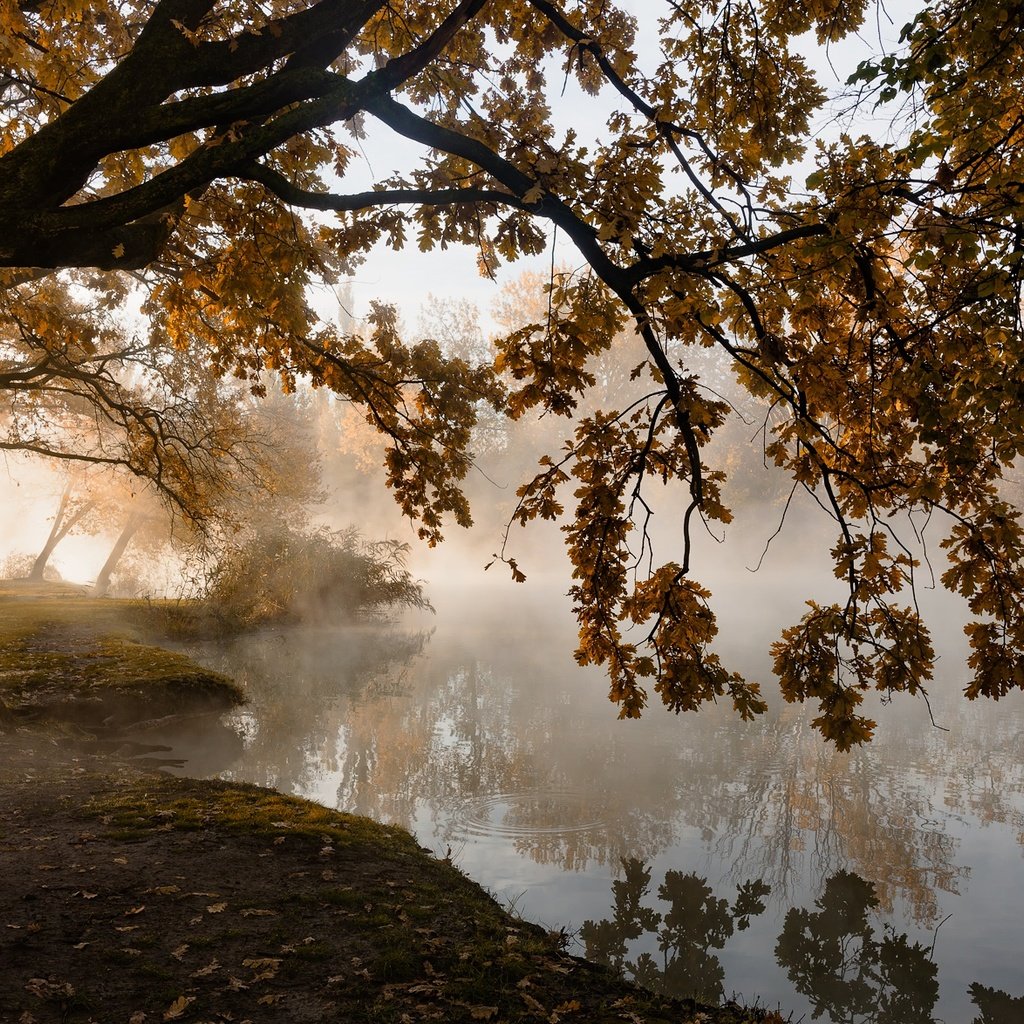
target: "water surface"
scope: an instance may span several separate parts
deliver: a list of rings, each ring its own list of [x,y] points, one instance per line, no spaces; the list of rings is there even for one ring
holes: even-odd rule
[[[426,847],[453,861],[521,915],[572,935],[575,948],[669,992],[712,1000],[733,996],[834,1022],[1024,1021],[1024,693],[995,705],[964,702],[958,633],[951,629],[930,705],[908,699],[879,709],[880,729],[872,745],[844,755],[827,748],[809,725],[813,712],[784,704],[765,679],[772,709],[761,721],[745,725],[723,706],[676,718],[653,706],[641,721],[617,721],[600,671],[580,670],[572,660],[572,623],[563,604],[531,588],[500,589],[500,600],[470,589],[437,600],[438,616],[408,625],[274,632],[192,652],[245,684],[252,703],[233,720],[243,740],[227,753],[206,753],[208,771],[273,787],[410,827]],[[741,603],[724,616],[734,665],[763,673],[770,631]]]

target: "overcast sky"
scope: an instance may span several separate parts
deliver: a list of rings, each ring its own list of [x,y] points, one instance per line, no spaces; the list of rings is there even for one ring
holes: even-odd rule
[[[501,268],[497,283],[479,275],[476,252],[474,247],[455,246],[423,255],[412,241],[402,252],[395,252],[380,243],[351,281],[355,316],[364,316],[371,299],[380,299],[398,306],[408,329],[415,328],[418,312],[430,294],[469,300],[479,308],[485,328],[501,284],[518,276],[524,269],[546,269],[551,253]],[[840,89],[860,61],[883,46],[895,46],[901,29],[921,5],[907,0],[871,7],[859,36],[823,49],[811,35],[804,39],[803,53],[831,94]],[[367,136],[342,188],[352,192],[371,187],[372,182],[409,167],[422,151],[367,119]],[[602,130],[611,99],[587,97],[571,79],[553,107],[554,121],[561,133],[571,124],[582,136],[586,125]],[[651,68],[659,60],[657,18],[664,5],[660,0],[619,0],[620,5],[638,18],[638,59]],[[825,110],[817,117],[813,128],[818,137],[834,137],[840,129],[834,110]],[[875,122],[866,111],[856,124],[857,132],[885,133],[889,122],[881,118]],[[580,261],[574,247],[563,238],[555,255],[559,263],[574,265]],[[338,298],[326,291],[320,296],[319,307],[326,316],[334,316]],[[561,72],[556,70],[549,79],[561,90]],[[811,169],[809,164],[796,172],[795,183]]]

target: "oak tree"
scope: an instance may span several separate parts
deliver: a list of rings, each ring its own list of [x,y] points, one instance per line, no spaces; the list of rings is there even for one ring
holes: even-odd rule
[[[813,603],[772,649],[784,697],[818,702],[817,728],[842,748],[868,738],[874,725],[860,711],[863,690],[921,692],[932,675],[933,646],[911,595],[922,555],[906,539],[930,520],[944,522],[945,584],[970,603],[971,696],[1001,697],[1024,684],[1024,548],[1018,516],[999,484],[1022,448],[1021,385],[1022,7],[1017,0],[935,0],[924,3],[893,48],[864,60],[847,89],[848,129],[816,143],[810,126],[830,98],[800,48],[837,42],[859,30],[865,0],[655,0],[657,43],[639,47],[636,20],[612,0],[271,0],[258,5],[226,0],[0,0],[0,260],[8,305],[20,311],[36,283],[102,298],[131,282],[141,292],[155,342],[172,351],[203,350],[220,372],[258,383],[265,369],[334,389],[388,436],[387,475],[401,507],[435,543],[445,516],[470,521],[461,484],[478,403],[502,404],[514,418],[537,412],[570,417],[594,381],[588,365],[629,321],[637,331],[637,377],[648,385],[642,401],[576,417],[570,448],[549,457],[521,491],[518,520],[564,517],[582,662],[606,665],[622,715],[639,715],[652,689],[676,712],[727,695],[745,717],[764,708],[758,686],[728,670],[709,649],[717,630],[708,592],[693,575],[690,535],[697,517],[728,523],[720,470],[704,454],[730,409],[702,388],[686,353],[708,345],[727,353],[743,386],[772,405],[768,460],[815,496],[836,524],[835,569],[848,591],[841,603]],[[459,243],[477,247],[482,272],[545,249],[553,231],[573,242],[587,271],[552,281],[550,313],[499,341],[496,368],[516,383],[506,400],[492,372],[446,356],[437,343],[403,344],[393,311],[376,305],[367,337],[348,336],[316,316],[307,288],[352,269],[378,240],[428,251]],[[645,496],[652,481],[676,479],[686,488],[677,554],[656,565],[644,545]],[[360,135],[368,123],[405,139],[419,156],[411,170],[348,189]],[[566,89],[593,103],[574,125],[600,124],[595,138],[556,125]],[[27,303],[20,328],[45,340],[50,318]],[[887,118],[884,139],[857,133],[857,111]],[[17,387],[24,368],[0,369],[0,383]]]

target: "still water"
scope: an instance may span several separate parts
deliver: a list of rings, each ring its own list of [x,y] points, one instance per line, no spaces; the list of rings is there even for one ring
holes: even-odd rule
[[[255,782],[411,828],[424,846],[451,860],[522,916],[571,935],[572,950],[614,964],[652,987],[713,1002],[731,996],[830,1022],[1021,1024],[1024,1011],[1024,693],[994,704],[968,704],[958,695],[963,669],[956,628],[938,638],[949,647],[928,708],[910,699],[879,709],[881,725],[872,745],[846,755],[827,749],[809,725],[812,712],[784,704],[763,674],[772,709],[759,723],[743,724],[724,706],[677,718],[652,706],[641,721],[617,721],[599,671],[580,670],[572,660],[573,625],[564,604],[528,587],[437,598],[438,616],[406,624],[271,633],[192,650],[195,657],[243,682],[252,702],[231,721],[235,738],[223,748],[189,752],[187,771]],[[736,613],[722,625],[739,668],[763,673],[772,630]]]

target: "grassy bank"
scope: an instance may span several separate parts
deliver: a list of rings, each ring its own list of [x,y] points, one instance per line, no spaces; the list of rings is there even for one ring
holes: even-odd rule
[[[125,746],[69,742],[69,736],[108,734],[166,707],[184,710],[235,704],[241,696],[231,683],[147,642],[137,608],[120,602],[92,601],[72,591],[0,585],[0,685],[7,714],[0,726],[0,947],[0,1020],[36,1024],[270,1021],[402,1024],[421,1021],[564,1022],[711,1022],[727,1024],[780,1018],[733,1007],[712,1010],[655,996],[594,965],[565,954],[558,936],[514,918],[450,863],[434,858],[405,831],[255,787],[176,778],[139,769]]]
[[[243,702],[242,692],[231,680],[194,664],[186,657],[153,644],[147,639],[162,617],[146,604],[89,598],[68,584],[34,584],[18,580],[0,582],[0,715],[8,727],[67,724],[88,729],[116,729],[168,715],[223,710]]]

